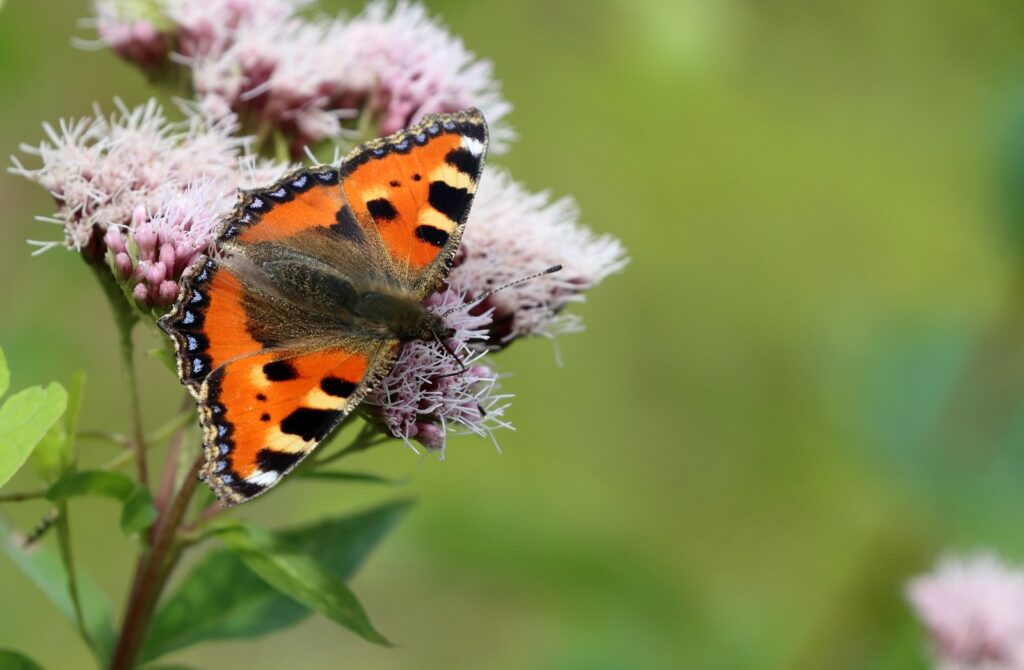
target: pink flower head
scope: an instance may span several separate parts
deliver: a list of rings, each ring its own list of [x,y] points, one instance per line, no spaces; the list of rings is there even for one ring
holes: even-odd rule
[[[49,139],[36,147],[22,147],[26,153],[37,155],[43,164],[37,169],[26,169],[15,157],[12,171],[40,184],[53,193],[59,211],[49,220],[62,226],[66,245],[83,253],[90,262],[106,261],[113,273],[137,299],[151,306],[167,305],[176,294],[177,282],[189,261],[212,244],[217,222],[234,206],[237,188],[270,181],[287,167],[257,162],[246,153],[243,141],[232,134],[238,129],[232,116],[213,121],[200,116],[193,107],[183,107],[184,121],[170,122],[155,101],[130,110],[119,102],[117,114],[61,123],[58,130],[45,125]]]
[[[466,310],[458,309],[465,304],[463,296],[451,290],[443,290],[428,298],[429,307],[438,314],[452,313],[445,318],[445,324],[456,332],[446,344],[460,360],[461,364],[437,343],[416,341],[405,344],[389,375],[382,380],[366,400],[370,416],[382,424],[387,432],[410,443],[414,439],[429,449],[443,453],[448,432],[454,427],[480,435],[490,435],[497,428],[510,426],[504,419],[505,401],[509,396],[497,393],[497,374],[481,362],[486,352],[472,347],[471,342],[485,339],[490,314],[473,316]]]
[[[166,62],[169,51],[169,44],[166,36],[158,26],[162,18],[154,3],[147,0],[97,0],[94,4],[94,12],[96,16],[95,26],[101,42],[107,46],[124,59],[135,63],[144,69],[152,69]]]
[[[441,24],[430,16],[423,5],[400,0],[389,10],[390,3],[378,0],[369,4],[363,14],[348,22],[336,48],[347,55],[342,59],[353,69],[338,81],[351,93],[361,93],[369,97],[370,104],[380,115],[380,135],[389,134],[417,122],[424,114],[456,111],[471,106],[479,108],[488,120],[491,132],[491,152],[502,153],[515,134],[502,122],[512,107],[502,96],[490,61],[480,60]]]
[[[908,586],[907,596],[931,636],[940,668],[964,670],[1024,670],[1024,569],[1009,566],[991,553],[964,557],[952,557],[941,560],[933,572],[913,579]]]
[[[558,264],[564,266],[560,272],[544,275],[499,291],[474,308],[474,314],[493,309],[493,321],[489,329],[488,346],[505,347],[513,338],[531,335],[550,335],[580,330],[581,324],[577,316],[562,312],[567,303],[584,301],[583,292],[595,286],[609,275],[623,269],[628,262],[621,242],[609,235],[597,235],[578,223],[578,210],[569,197],[553,201],[547,193],[530,193],[501,170],[490,169],[481,182],[450,280],[452,288],[474,298],[490,290]]]
[[[491,152],[502,152],[515,134],[503,122],[511,107],[501,94],[490,63],[475,57],[419,4],[375,2],[353,20],[308,20],[295,15],[306,0],[177,0],[164,5],[167,33],[177,46],[175,60],[191,69],[192,83],[203,108],[228,109],[253,120],[263,130],[278,130],[288,138],[296,155],[304,145],[343,134],[342,120],[366,113],[368,125],[384,135],[410,125],[428,113],[455,111],[474,105],[484,112],[491,126]],[[103,37],[107,44],[124,52],[121,42]]]
[[[185,56],[199,56],[219,53],[228,48],[235,39],[237,32],[245,26],[256,23],[276,23],[288,19],[301,7],[308,4],[308,0],[178,0],[168,3],[167,14],[176,29],[178,40],[178,51]]]

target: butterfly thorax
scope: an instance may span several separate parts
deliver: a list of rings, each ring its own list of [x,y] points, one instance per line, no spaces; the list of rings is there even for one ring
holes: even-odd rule
[[[439,316],[429,311],[411,295],[402,293],[383,290],[369,290],[359,295],[352,307],[352,315],[366,322],[368,326],[377,327],[403,342],[418,340],[429,340],[450,335]]]

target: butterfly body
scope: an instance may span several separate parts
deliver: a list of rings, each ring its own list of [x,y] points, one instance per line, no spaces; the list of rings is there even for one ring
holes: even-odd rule
[[[226,505],[242,502],[269,489],[306,456],[350,413],[392,366],[404,342],[450,337],[442,319],[424,306],[424,300],[438,288],[452,265],[482,168],[487,139],[485,122],[476,109],[425,118],[419,125],[357,148],[337,167],[321,166],[295,171],[268,188],[244,193],[235,214],[223,225],[218,240],[218,258],[201,258],[185,275],[176,305],[159,323],[175,342],[179,376],[196,398],[204,431],[206,461],[201,474]]]

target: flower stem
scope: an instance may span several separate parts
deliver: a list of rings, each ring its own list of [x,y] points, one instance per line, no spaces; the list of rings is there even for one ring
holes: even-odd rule
[[[63,500],[58,506],[56,523],[59,552],[66,572],[68,592],[74,613],[77,626],[82,637],[91,648],[94,644],[86,626],[81,605],[71,544],[69,514],[67,502]]]
[[[201,454],[194,462],[171,503],[161,511],[154,525],[153,540],[148,550],[144,549],[136,564],[135,578],[126,608],[121,631],[110,666],[110,670],[129,670],[133,668],[157,603],[167,581],[181,554],[181,549],[175,541],[175,536],[182,522],[198,483],[198,474],[202,461]]]
[[[30,491],[0,494],[0,503],[20,502],[33,500],[45,497],[47,490],[46,488]]]
[[[124,380],[129,394],[133,438],[132,447],[136,454],[137,473],[140,484],[148,488],[148,472],[145,451],[147,447],[142,419],[141,406],[134,360],[134,345],[132,337],[134,327],[138,320],[138,315],[121,288],[117,284],[105,265],[90,264],[107,298],[113,312],[118,330]]]

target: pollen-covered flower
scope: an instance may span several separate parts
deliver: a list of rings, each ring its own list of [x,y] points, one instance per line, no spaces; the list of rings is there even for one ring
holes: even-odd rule
[[[155,100],[131,110],[119,102],[117,114],[60,123],[58,129],[45,125],[49,140],[22,150],[40,157],[41,167],[29,170],[15,157],[13,171],[49,189],[59,208],[49,221],[62,225],[65,245],[83,253],[90,262],[106,261],[114,274],[139,301],[149,306],[168,305],[177,294],[177,281],[195,255],[211,247],[217,223],[233,208],[238,188],[273,180],[285,167],[256,161],[245,151],[244,142],[233,134],[238,127],[232,116],[213,121],[184,106],[184,121],[170,122]],[[36,243],[43,248],[59,245],[57,241]]]
[[[581,329],[579,316],[562,312],[567,303],[584,301],[584,293],[609,275],[623,269],[628,261],[622,244],[614,237],[596,234],[578,223],[578,210],[570,197],[554,200],[546,193],[530,193],[501,170],[489,169],[482,180],[472,208],[460,250],[450,277],[451,286],[472,299],[501,286],[560,264],[564,268],[559,272],[543,275],[502,290],[490,296],[473,309],[474,314],[493,309],[493,320],[488,330],[487,345],[501,348],[517,337],[536,335],[550,336]]]
[[[964,557],[951,557],[941,560],[934,571],[911,581],[907,590],[908,598],[931,636],[938,668],[944,670],[1024,670],[1024,569],[1010,566],[991,553]]]
[[[461,307],[465,306],[464,296],[452,290],[442,290],[429,298],[427,304],[437,314],[447,314],[445,324],[455,332],[446,344],[450,351],[446,351],[438,342],[413,341],[404,346],[391,372],[378,385],[366,400],[369,416],[381,424],[388,433],[409,443],[415,440],[429,449],[443,452],[448,432],[453,429],[488,436],[497,428],[510,427],[503,415],[508,397],[497,392],[497,374],[481,360],[486,353],[471,346],[472,342],[485,339],[490,318],[489,314],[473,315]]]

